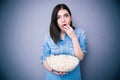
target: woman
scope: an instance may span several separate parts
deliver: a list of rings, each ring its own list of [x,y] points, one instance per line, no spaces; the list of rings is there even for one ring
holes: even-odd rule
[[[85,52],[86,54],[86,36],[85,31],[79,28],[74,28],[72,24],[72,16],[70,11],[68,7],[64,4],[58,4],[58,6],[57,4],[53,10],[51,18],[50,29],[50,34],[46,36],[43,44],[43,51],[41,56],[41,60],[42,60],[44,66],[47,70],[46,80],[81,80],[80,67],[80,65],[79,65],[73,70],[72,71],[67,73],[63,72],[58,72],[51,69],[46,62],[46,57],[52,54],[67,54],[72,55],[77,57],[81,60],[83,59],[84,55]]]

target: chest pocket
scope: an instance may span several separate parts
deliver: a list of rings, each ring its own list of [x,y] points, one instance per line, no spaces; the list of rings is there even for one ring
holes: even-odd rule
[[[51,49],[51,54],[52,54],[56,55],[60,53],[60,48],[57,46],[52,46]]]

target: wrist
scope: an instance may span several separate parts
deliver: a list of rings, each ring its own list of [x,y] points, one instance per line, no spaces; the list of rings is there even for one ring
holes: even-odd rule
[[[76,35],[75,37],[71,38],[73,40],[71,41],[76,41],[77,39]]]

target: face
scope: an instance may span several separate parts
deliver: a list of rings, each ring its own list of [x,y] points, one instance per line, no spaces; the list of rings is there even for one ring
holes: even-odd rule
[[[66,25],[70,25],[71,21],[71,17],[69,13],[66,9],[60,9],[58,12],[57,17],[57,21],[58,27],[62,30],[60,31],[64,31],[64,28],[62,28]]]

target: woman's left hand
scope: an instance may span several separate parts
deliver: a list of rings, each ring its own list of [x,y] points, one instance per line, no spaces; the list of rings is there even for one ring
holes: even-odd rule
[[[63,76],[64,75],[68,73],[66,72],[60,72],[52,70],[51,72],[55,74]]]
[[[68,25],[66,25],[65,27],[64,25],[64,30],[71,39],[75,38],[76,36],[74,31],[72,27]]]

